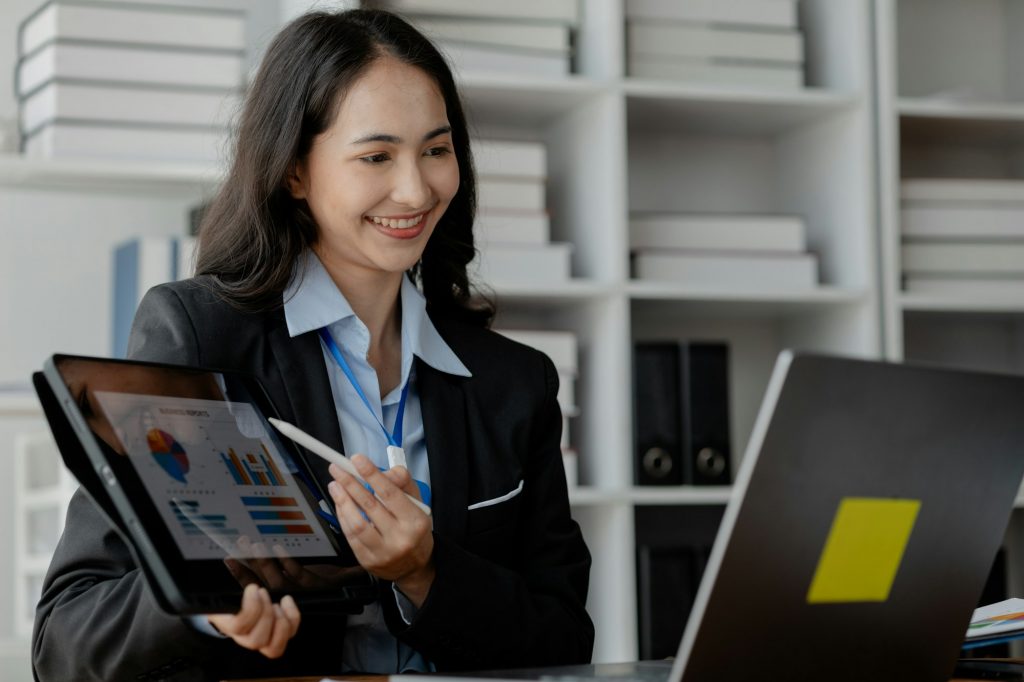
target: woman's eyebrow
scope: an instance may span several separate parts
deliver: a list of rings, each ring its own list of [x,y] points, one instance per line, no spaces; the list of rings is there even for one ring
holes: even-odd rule
[[[400,136],[384,133],[373,133],[355,140],[351,144],[355,145],[373,142],[382,142],[390,144],[400,144],[404,141]],[[436,128],[423,136],[423,141],[427,141],[441,135],[451,133],[451,125],[447,125]]]

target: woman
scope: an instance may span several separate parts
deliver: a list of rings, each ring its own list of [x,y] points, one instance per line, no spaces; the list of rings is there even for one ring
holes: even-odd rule
[[[34,636],[34,666],[40,680],[180,679],[548,665],[589,661],[594,630],[585,608],[590,557],[569,511],[559,451],[561,420],[556,400],[558,377],[549,358],[485,329],[493,311],[471,304],[466,266],[472,260],[475,189],[466,123],[449,69],[434,47],[406,23],[384,11],[305,14],[285,28],[269,48],[242,113],[232,169],[202,226],[196,279],[151,289],[138,310],[128,352],[133,358],[242,370],[260,378],[283,418],[352,457],[384,504],[340,470],[323,471],[346,539],[361,565],[379,580],[380,598],[360,615],[302,614],[289,596],[273,605],[265,590],[247,587],[240,611],[191,621],[160,612],[124,544],[88,500],[77,494],[44,589]],[[430,498],[434,523],[401,494]],[[394,437],[408,460],[388,462],[384,453]]]

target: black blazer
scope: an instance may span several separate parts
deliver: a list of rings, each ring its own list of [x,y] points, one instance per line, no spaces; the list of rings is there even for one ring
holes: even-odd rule
[[[494,333],[453,320],[433,319],[436,328],[474,376],[466,378],[444,374],[417,360],[416,368],[430,465],[433,499],[436,578],[427,600],[409,626],[399,616],[393,597],[381,599],[389,631],[443,670],[533,666],[589,662],[595,633],[585,607],[591,558],[570,512],[560,454],[561,417],[556,400],[558,380],[553,364],[545,355]],[[182,619],[159,610],[125,543],[81,490],[71,502],[66,528],[46,577],[33,637],[33,666],[39,680],[215,679],[226,676],[338,673],[345,615],[307,615],[283,657],[274,662],[227,641],[200,634]],[[130,358],[239,370],[257,375],[283,418],[341,451],[343,447],[321,349],[315,332],[289,338],[282,309],[264,314],[242,313],[227,305],[196,279],[156,287],[145,296],[136,315],[129,344]],[[468,506],[513,491],[523,481],[523,492],[505,502],[469,511]],[[390,596],[391,586],[381,581],[382,595]],[[317,473],[328,479],[324,464]]]

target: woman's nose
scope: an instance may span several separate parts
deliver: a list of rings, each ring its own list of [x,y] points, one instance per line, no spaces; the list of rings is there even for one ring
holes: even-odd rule
[[[426,206],[429,202],[431,191],[424,175],[418,164],[414,162],[410,162],[401,165],[398,171],[392,195],[392,199],[397,203],[412,208],[421,208]]]

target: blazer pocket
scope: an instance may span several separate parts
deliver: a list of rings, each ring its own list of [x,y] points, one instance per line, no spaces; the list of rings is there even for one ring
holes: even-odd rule
[[[503,503],[517,496],[523,491],[524,485],[524,480],[521,480],[516,488],[505,494],[494,498],[474,503],[468,506],[468,510],[470,511]]]
[[[524,487],[524,481],[520,481],[517,487],[500,496],[475,503],[468,506],[468,530],[470,535],[479,535],[500,529],[516,522],[519,514],[519,497]]]

